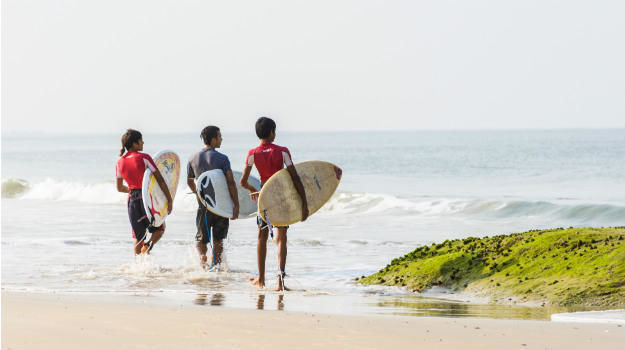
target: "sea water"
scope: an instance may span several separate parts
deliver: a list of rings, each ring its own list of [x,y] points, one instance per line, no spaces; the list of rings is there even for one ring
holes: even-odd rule
[[[625,129],[603,130],[440,131],[291,133],[278,131],[276,143],[289,148],[295,161],[326,160],[343,168],[343,178],[335,195],[320,211],[304,222],[291,225],[288,235],[287,285],[294,290],[284,293],[273,293],[278,273],[275,244],[268,244],[266,289],[258,291],[247,280],[256,274],[256,225],[254,217],[231,221],[223,267],[210,273],[201,269],[194,242],[196,201],[185,183],[187,158],[203,147],[199,134],[144,134],[144,151],[152,155],[165,148],[179,153],[183,166],[182,176],[164,237],[147,258],[134,258],[126,207],[126,195],[115,190],[114,169],[120,146],[120,134],[56,135],[2,134],[2,289],[14,291],[139,295],[188,303],[331,313],[365,313],[540,318],[548,318],[548,311],[518,307],[469,304],[455,300],[457,296],[440,293],[418,295],[402,288],[364,287],[353,282],[355,278],[376,272],[394,259],[420,246],[455,238],[476,237],[558,227],[617,226],[625,225]],[[229,157],[234,170],[242,170],[247,150],[259,144],[253,133],[232,133],[222,129],[223,141],[221,151]]]

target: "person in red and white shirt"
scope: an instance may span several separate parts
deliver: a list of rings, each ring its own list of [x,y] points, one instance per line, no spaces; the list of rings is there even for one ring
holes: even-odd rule
[[[289,150],[285,147],[279,146],[273,143],[276,135],[276,124],[271,118],[261,117],[256,121],[256,133],[261,142],[259,146],[249,151],[247,155],[244,171],[240,181],[241,186],[249,190],[251,198],[255,201],[259,198],[256,189],[247,182],[253,166],[256,166],[261,178],[261,186],[274,174],[286,166],[296,189],[302,200],[302,222],[308,217],[308,207],[304,187],[294,166]],[[251,283],[260,288],[264,287],[265,281],[266,243],[268,238],[269,228],[262,218],[257,217],[258,231],[257,256],[258,277],[249,279]],[[285,290],[284,281],[287,250],[287,227],[277,227],[278,260],[280,271],[276,290]]]
[[[164,222],[160,227],[153,227],[151,223],[148,219],[144,208],[142,196],[142,181],[146,168],[150,169],[155,176],[157,182],[167,198],[168,204],[168,214],[172,212],[173,202],[169,190],[161,174],[153,160],[148,154],[142,153],[144,143],[142,139],[142,135],[138,130],[128,129],[121,139],[122,147],[120,151],[120,158],[116,165],[116,187],[119,192],[129,193],[127,204],[128,208],[128,215],[132,229],[132,233],[134,240],[134,251],[135,255],[148,253],[156,242],[164,235],[165,226]],[[146,231],[153,233],[149,240],[145,243]],[[123,185],[125,180],[127,186]]]

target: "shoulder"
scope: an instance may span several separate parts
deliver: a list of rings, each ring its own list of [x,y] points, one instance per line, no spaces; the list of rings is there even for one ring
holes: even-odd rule
[[[189,157],[188,161],[190,162],[198,158],[202,152],[203,151],[199,151],[194,153]]]
[[[277,150],[291,154],[290,153],[290,152],[288,148],[283,146],[278,145],[274,145]]]
[[[247,157],[253,156],[259,149],[259,147],[257,147],[250,149],[247,153]]]
[[[220,158],[224,160],[228,160],[229,159],[228,156],[223,153],[219,152],[220,151],[215,150],[215,154]]]
[[[136,152],[139,157],[147,159],[152,160],[152,158],[149,154],[141,152]]]
[[[156,167],[156,164],[152,157],[149,154],[145,153],[137,152],[139,158],[143,160],[145,164],[148,164],[152,166],[152,167]]]

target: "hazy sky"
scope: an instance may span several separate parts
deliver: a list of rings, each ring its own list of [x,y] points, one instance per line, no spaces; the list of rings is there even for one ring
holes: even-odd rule
[[[151,0],[139,1],[54,1],[2,0],[2,133],[24,130],[63,132],[103,131],[116,132],[132,126],[146,132],[195,131],[210,123],[232,131],[251,130],[258,115],[273,116],[281,130],[439,129],[625,127],[625,1],[529,0],[335,1],[159,1]]]

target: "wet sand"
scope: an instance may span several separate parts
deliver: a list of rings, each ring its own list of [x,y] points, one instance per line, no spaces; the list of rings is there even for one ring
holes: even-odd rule
[[[2,292],[2,349],[239,349],[274,349],[279,348],[302,349],[409,349],[625,349],[625,326],[601,324],[557,323],[541,321],[389,316],[350,316],[259,310],[247,310],[218,307],[199,307],[192,305],[165,305],[150,302],[149,298],[133,298],[114,296],[54,295]]]

